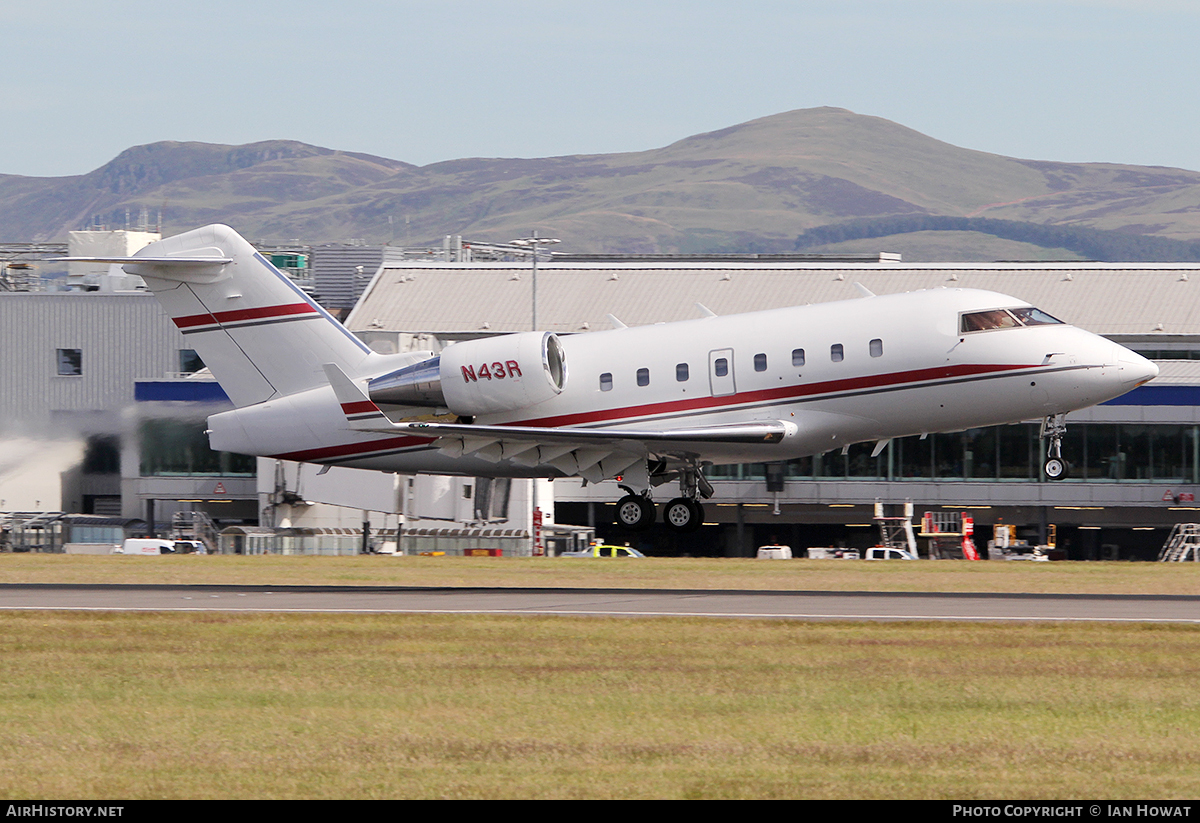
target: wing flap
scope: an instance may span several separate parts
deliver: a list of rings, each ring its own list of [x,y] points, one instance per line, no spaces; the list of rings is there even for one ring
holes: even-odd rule
[[[530,440],[538,442],[573,442],[581,445],[605,443],[644,443],[648,444],[705,443],[751,444],[780,442],[797,431],[796,425],[784,421],[774,420],[700,427],[657,430],[610,429],[605,428],[498,426],[420,422],[394,423],[388,430],[399,430],[424,436],[491,437],[503,440]]]
[[[324,370],[350,428],[361,431],[401,432],[435,439],[435,445],[441,453],[453,457],[470,455],[492,463],[508,460],[522,467],[550,466],[567,475],[578,475],[591,482],[598,482],[631,471],[644,470],[647,456],[657,448],[697,446],[716,443],[735,444],[779,443],[799,431],[794,423],[777,420],[661,430],[483,425],[418,421],[392,422],[367,395],[362,380],[351,379],[335,364],[324,364]]]
[[[463,439],[463,452],[476,451],[493,441],[506,442],[530,441],[541,444],[574,444],[578,447],[613,447],[629,449],[637,444],[721,443],[734,444],[778,443],[797,432],[795,424],[778,420],[659,430],[559,427],[554,428],[511,425],[484,425],[414,421],[395,423],[389,420],[374,402],[370,400],[360,381],[351,380],[336,364],[324,364],[324,370],[351,428],[366,431],[403,432],[416,435]],[[469,448],[465,443],[465,439],[485,441]]]

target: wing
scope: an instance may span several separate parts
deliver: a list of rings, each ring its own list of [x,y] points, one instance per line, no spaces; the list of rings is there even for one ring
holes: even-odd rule
[[[441,452],[453,456],[470,454],[490,462],[509,461],[520,466],[550,465],[568,475],[579,475],[593,483],[614,477],[645,461],[650,454],[696,455],[708,444],[777,444],[797,431],[796,425],[782,421],[765,421],[701,427],[655,430],[460,424],[417,421],[396,423],[388,419],[361,387],[348,377],[335,364],[326,364],[324,369],[351,428],[360,431],[380,431],[438,437],[435,444]]]

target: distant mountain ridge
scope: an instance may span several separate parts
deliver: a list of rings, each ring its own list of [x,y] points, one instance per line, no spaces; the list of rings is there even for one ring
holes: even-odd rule
[[[1018,159],[956,147],[884,119],[827,107],[792,111],[689,137],[664,147],[639,152],[526,159],[468,158],[422,166],[279,139],[240,146],[168,142],[133,147],[89,174],[45,179],[0,174],[0,240],[57,240],[97,219],[121,228],[126,212],[162,214],[165,232],[174,233],[210,222],[227,222],[252,239],[322,243],[354,238],[407,245],[435,244],[448,233],[476,240],[503,241],[534,230],[562,239],[564,252],[775,251],[792,249],[802,232],[872,219],[929,216],[979,218],[1121,232],[1184,241],[1200,240],[1200,173],[1179,169],[1096,163],[1061,163]]]

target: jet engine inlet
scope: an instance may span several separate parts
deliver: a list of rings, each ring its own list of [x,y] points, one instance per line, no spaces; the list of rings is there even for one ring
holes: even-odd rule
[[[446,347],[440,355],[370,380],[367,394],[376,403],[415,406],[443,407],[460,416],[471,416],[521,409],[550,399],[562,391],[566,383],[567,371],[562,344],[555,334],[541,332],[531,332],[459,342]]]

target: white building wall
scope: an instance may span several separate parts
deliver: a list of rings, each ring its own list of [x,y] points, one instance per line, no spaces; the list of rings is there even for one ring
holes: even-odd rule
[[[53,431],[61,428],[63,413],[117,412],[134,402],[135,380],[160,377],[178,369],[178,350],[190,347],[150,293],[63,293],[0,293],[0,401],[0,430]],[[58,375],[57,349],[80,349],[82,359],[80,375]]]
[[[365,516],[374,531],[383,528],[429,529],[458,527],[501,528],[533,532],[533,493],[536,485],[538,508],[542,509],[544,525],[554,524],[555,483],[548,480],[511,479],[506,518],[477,519],[475,506],[481,478],[432,475],[411,476],[334,466],[322,475],[320,466],[265,458],[258,458],[258,489],[260,509],[278,527],[315,528],[360,528]],[[283,503],[289,498],[297,502]]]

